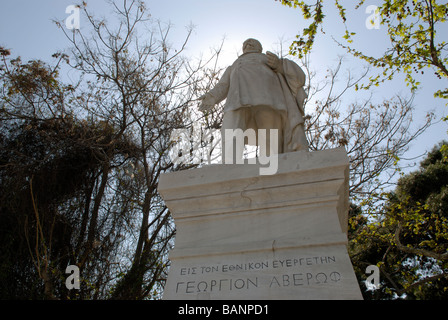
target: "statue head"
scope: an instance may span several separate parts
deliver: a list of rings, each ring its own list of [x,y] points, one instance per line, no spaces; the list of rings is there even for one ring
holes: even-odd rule
[[[248,53],[262,53],[262,52],[263,49],[261,44],[258,40],[250,38],[243,42],[243,54]]]

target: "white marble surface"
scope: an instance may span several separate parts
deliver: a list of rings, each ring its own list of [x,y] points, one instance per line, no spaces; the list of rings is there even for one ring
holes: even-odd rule
[[[205,112],[225,99],[223,122],[222,129],[243,129],[241,130],[254,129],[257,133],[259,129],[278,130],[278,153],[308,150],[308,144],[304,129],[304,101],[307,96],[304,87],[306,80],[306,76],[302,69],[293,61],[285,58],[281,59],[270,51],[264,53],[261,43],[255,39],[247,39],[243,44],[243,53],[232,65],[228,67],[215,87],[201,97],[202,102],[199,109]]]
[[[279,155],[279,169],[276,175],[259,176],[258,165],[213,165],[202,168],[165,174],[161,177],[158,189],[172,213],[177,229],[175,247],[170,253],[171,267],[163,299],[360,299],[361,295],[346,248],[347,239],[348,189],[348,158],[343,148],[315,152],[293,152]]]

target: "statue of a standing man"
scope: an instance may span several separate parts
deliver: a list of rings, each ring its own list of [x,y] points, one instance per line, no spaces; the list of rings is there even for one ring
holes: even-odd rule
[[[268,51],[266,55],[262,53],[262,47],[259,41],[254,39],[247,39],[243,45],[243,53],[231,66],[227,68],[217,85],[211,90],[200,98],[202,102],[200,110],[205,111],[227,98],[224,109],[222,132],[223,138],[225,129],[243,129],[241,130],[254,129],[256,133],[260,129],[267,129],[267,140],[269,141],[269,129],[278,130],[278,149],[276,153],[283,153],[309,149],[304,129],[304,114],[303,105],[306,95],[303,87],[305,83],[306,77],[302,69],[293,61],[286,59],[281,59],[276,55]],[[238,156],[242,156],[242,150],[237,150]]]

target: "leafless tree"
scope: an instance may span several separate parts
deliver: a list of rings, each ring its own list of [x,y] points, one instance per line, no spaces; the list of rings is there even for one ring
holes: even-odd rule
[[[396,182],[396,175],[399,171],[399,160],[408,150],[411,143],[433,123],[434,115],[429,111],[425,118],[414,121],[414,114],[413,97],[407,98],[397,95],[380,102],[374,101],[372,94],[362,98],[355,98],[360,94],[356,89],[357,85],[370,74],[367,68],[355,76],[348,68],[344,76],[342,67],[344,59],[340,57],[335,67],[329,67],[324,75],[318,76],[310,67],[309,60],[303,58],[302,62],[308,76],[308,97],[305,108],[306,112],[306,129],[311,151],[339,147],[345,147],[350,160],[350,192],[352,199],[370,196],[376,193],[380,193],[379,189],[387,187]],[[352,101],[347,101],[350,96]]]

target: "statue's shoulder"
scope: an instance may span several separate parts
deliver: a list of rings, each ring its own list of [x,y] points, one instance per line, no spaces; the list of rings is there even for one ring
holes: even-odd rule
[[[267,61],[267,57],[266,54],[262,53],[248,53],[240,56],[237,59],[234,63],[234,65],[236,64],[248,62],[263,62]]]

